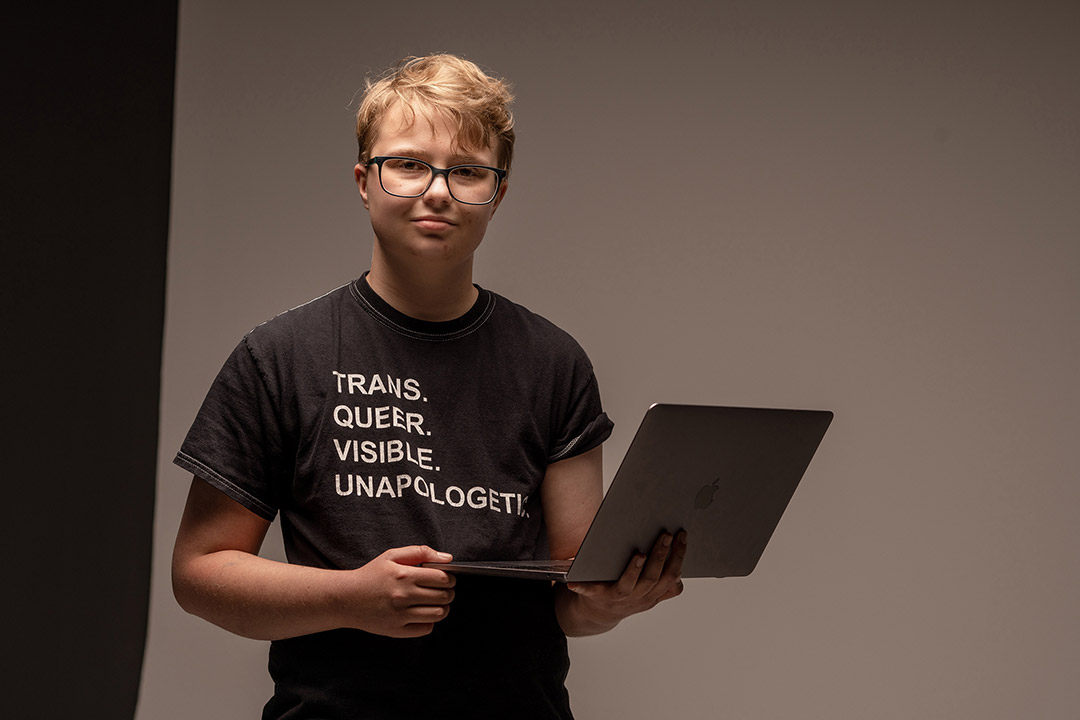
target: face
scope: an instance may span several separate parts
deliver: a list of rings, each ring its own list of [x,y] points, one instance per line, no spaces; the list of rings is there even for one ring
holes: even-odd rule
[[[471,265],[473,255],[483,238],[489,222],[507,189],[504,181],[495,200],[486,206],[460,204],[450,196],[445,177],[437,177],[424,195],[416,198],[401,198],[387,194],[380,185],[377,165],[355,167],[356,181],[365,206],[369,211],[376,239],[374,264],[380,257],[403,267],[416,267],[431,263]],[[394,105],[387,111],[370,151],[370,156],[396,155],[416,158],[442,168],[463,164],[497,165],[495,148],[463,148],[455,146],[453,128],[442,118],[417,112],[410,125],[400,105]]]

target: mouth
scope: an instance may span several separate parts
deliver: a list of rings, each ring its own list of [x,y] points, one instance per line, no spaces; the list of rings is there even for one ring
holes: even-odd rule
[[[430,230],[444,230],[457,224],[445,216],[427,215],[419,217],[413,219],[413,222],[422,228]]]

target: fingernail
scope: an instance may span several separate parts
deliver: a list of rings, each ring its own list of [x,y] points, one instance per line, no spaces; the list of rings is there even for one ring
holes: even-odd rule
[[[662,545],[666,547],[671,545],[672,540],[672,536],[665,534],[662,539]]]
[[[640,567],[644,565],[645,559],[644,557],[639,555],[639,556],[635,557],[635,558],[634,562],[636,567]]]

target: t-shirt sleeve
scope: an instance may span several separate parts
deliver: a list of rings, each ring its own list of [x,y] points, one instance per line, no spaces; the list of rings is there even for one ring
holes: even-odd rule
[[[179,466],[195,474],[264,519],[273,520],[279,507],[276,491],[288,470],[278,400],[268,388],[269,384],[253,353],[248,336],[232,352],[214,381],[174,461]]]
[[[558,430],[555,434],[556,442],[548,459],[552,463],[582,454],[600,445],[611,435],[613,423],[603,410],[597,381],[591,364],[584,352],[579,349],[570,378],[568,400]]]

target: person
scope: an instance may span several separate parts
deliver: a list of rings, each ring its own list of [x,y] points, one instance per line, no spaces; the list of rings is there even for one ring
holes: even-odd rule
[[[491,219],[506,197],[515,136],[507,85],[459,56],[409,58],[367,88],[356,117],[359,154],[354,177],[375,234],[370,269],[360,278],[254,328],[237,346],[216,378],[174,462],[194,475],[176,541],[173,562],[174,593],[182,608],[241,636],[271,641],[269,669],[276,686],[263,718],[572,717],[564,681],[569,667],[566,637],[606,632],[624,618],[679,594],[686,533],[663,533],[649,551],[635,556],[618,582],[570,584],[453,575],[421,563],[465,559],[565,559],[574,556],[602,498],[602,444],[611,433],[591,364],[579,344],[552,323],[473,282],[473,260]],[[258,556],[268,526],[279,515],[288,563]]]

